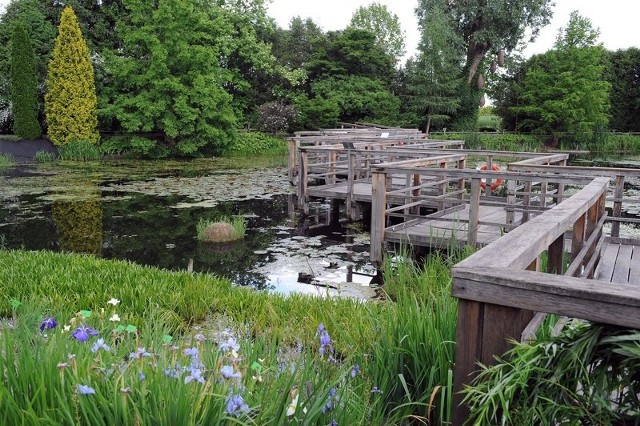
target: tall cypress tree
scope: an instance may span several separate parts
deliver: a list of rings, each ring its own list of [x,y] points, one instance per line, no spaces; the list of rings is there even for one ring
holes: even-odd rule
[[[25,139],[35,139],[43,132],[37,118],[38,107],[37,94],[37,83],[35,59],[29,36],[23,23],[19,21],[15,23],[11,43],[11,83],[12,105],[14,117],[14,133],[18,136]]]
[[[48,132],[51,141],[58,146],[77,141],[97,143],[99,139],[99,135],[97,131],[97,100],[93,67],[90,60],[88,47],[83,37],[75,14],[72,8],[67,6],[62,12],[54,49],[48,70],[47,92],[45,96],[45,110],[49,127]]]

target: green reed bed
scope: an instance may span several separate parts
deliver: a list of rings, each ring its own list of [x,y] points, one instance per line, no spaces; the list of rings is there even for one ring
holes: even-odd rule
[[[5,168],[13,165],[13,158],[8,154],[0,154],[0,168]]]
[[[296,423],[317,424],[396,424],[415,420],[440,424],[449,420],[456,306],[449,294],[450,277],[442,272],[452,260],[434,258],[422,268],[387,267],[387,285],[419,279],[413,290],[396,290],[395,301],[363,302],[346,299],[327,299],[300,295],[282,296],[235,288],[225,281],[201,274],[162,271],[118,261],[106,261],[85,256],[0,250],[0,280],[3,284],[0,308],[3,321],[0,363],[6,374],[0,381],[0,420],[19,419],[25,423],[68,424],[275,424]],[[224,317],[230,322],[223,327],[211,326],[211,317]]]

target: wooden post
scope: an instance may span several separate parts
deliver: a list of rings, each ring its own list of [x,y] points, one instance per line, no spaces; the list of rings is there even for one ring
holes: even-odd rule
[[[477,237],[479,217],[480,199],[480,178],[471,178],[471,188],[470,201],[469,214],[468,233],[467,242],[470,246],[475,247],[477,243]]]
[[[459,193],[458,197],[460,201],[460,205],[464,203],[464,194],[463,190],[465,189],[465,182],[464,178],[462,178],[458,180],[457,185],[457,189]],[[462,158],[464,159],[459,160],[457,167],[460,170],[464,170],[466,167],[466,158]]]
[[[546,197],[548,188],[548,182],[546,181],[542,181],[544,182],[541,182],[540,203],[541,208],[542,207],[546,207],[547,205],[547,201]]]
[[[288,145],[288,179],[291,184],[295,184],[296,165],[297,152],[299,145],[299,140],[295,139],[290,139],[287,141]]]
[[[527,179],[524,184],[524,191],[525,193],[523,197],[523,205],[524,209],[522,215],[523,215],[522,222],[524,223],[528,221],[530,217],[528,209],[529,209],[531,201],[532,181]],[[534,178],[529,178],[532,179]]]
[[[624,175],[617,175],[615,181],[616,183],[614,195],[613,212],[612,216],[615,218],[619,218],[621,216],[622,208],[622,200],[624,192],[624,182],[625,178]],[[614,221],[611,228],[611,237],[619,237],[620,233],[620,222]]]
[[[486,180],[485,193],[488,197],[492,195],[492,191],[491,187],[492,183],[492,180],[489,176]],[[493,155],[487,155],[487,159],[486,163],[487,167],[487,171],[491,172],[492,171],[493,161]]]
[[[413,173],[413,179],[412,186],[417,187],[421,185],[421,176],[419,173],[415,173],[414,175]],[[415,188],[412,192],[413,199],[412,202],[417,201],[421,194],[421,188]],[[415,215],[419,215],[420,213],[420,206],[418,205],[413,207],[412,206],[410,213]]]
[[[308,153],[305,151],[299,151],[298,162],[298,183],[297,187],[298,193],[298,201],[299,207],[302,207],[305,214],[309,214],[308,195],[307,191]]]
[[[571,252],[571,260],[573,261],[578,254],[582,248],[584,242],[585,236],[586,224],[587,218],[587,214],[584,214],[576,221],[573,227],[573,232]]]
[[[332,184],[336,183],[336,162],[337,156],[335,151],[330,151],[328,154],[328,160],[329,164],[328,171],[327,183]]]
[[[446,196],[448,184],[445,176],[441,176],[440,179],[445,180],[445,182],[439,185],[439,189],[438,194],[442,197],[438,203],[437,207],[438,211],[442,211],[445,209],[446,203],[444,199],[445,195]],[[442,161],[440,165],[440,168],[445,169],[449,166],[448,165],[446,161]]]
[[[506,224],[513,224],[515,220],[515,212],[514,210],[517,198],[516,197],[516,191],[517,179],[510,179],[506,181],[507,185],[507,196],[506,201],[508,205],[506,212]]]
[[[565,184],[563,183],[558,183],[557,186],[557,193],[556,204],[558,204],[563,201],[564,197],[564,188]],[[563,167],[567,165],[567,160],[565,159],[559,164]]]
[[[384,233],[386,218],[386,202],[387,184],[386,180],[387,176],[385,171],[374,170],[372,174],[372,200],[371,223],[371,237],[370,258],[372,262],[381,263],[383,259]]]
[[[353,197],[355,179],[357,179],[356,173],[358,173],[356,164],[357,158],[357,154],[349,149],[348,154],[348,166],[347,189],[347,194],[346,203],[345,207],[347,216],[350,220],[358,220],[355,216],[356,209],[355,208],[355,203]]]
[[[558,237],[548,248],[548,254],[547,271],[550,273],[562,275],[564,272],[563,267],[564,269],[564,234]]]

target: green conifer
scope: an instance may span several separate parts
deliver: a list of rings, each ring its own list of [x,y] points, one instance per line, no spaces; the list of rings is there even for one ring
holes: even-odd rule
[[[98,143],[99,135],[97,131],[97,100],[93,70],[87,45],[82,35],[75,13],[71,7],[67,5],[62,12],[51,60],[48,67],[47,90],[45,97],[45,109],[49,128],[48,133],[51,140],[56,146],[61,146],[70,142],[81,142]]]
[[[25,139],[36,139],[43,132],[37,118],[38,107],[37,92],[37,82],[35,60],[34,54],[29,36],[23,23],[19,21],[14,24],[13,34],[11,41],[11,71],[10,78],[11,84],[12,106],[14,118],[14,133],[18,136]]]

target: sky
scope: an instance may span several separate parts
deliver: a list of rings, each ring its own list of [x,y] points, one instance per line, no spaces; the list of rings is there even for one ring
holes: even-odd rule
[[[554,15],[551,23],[542,30],[536,42],[527,46],[524,52],[526,57],[536,53],[541,53],[551,48],[555,40],[559,28],[566,26],[571,12],[577,10],[583,16],[591,20],[593,26],[601,31],[600,41],[609,50],[632,47],[640,47],[640,33],[637,29],[637,18],[640,14],[640,0],[555,0]],[[345,29],[357,7],[369,5],[373,0],[272,0],[267,11],[281,27],[287,28],[290,21],[294,16],[310,17],[325,31]],[[398,16],[406,36],[407,54],[404,59],[414,54],[419,40],[419,35],[414,10],[418,2],[417,0],[376,0]],[[0,0],[1,11],[10,0]]]

